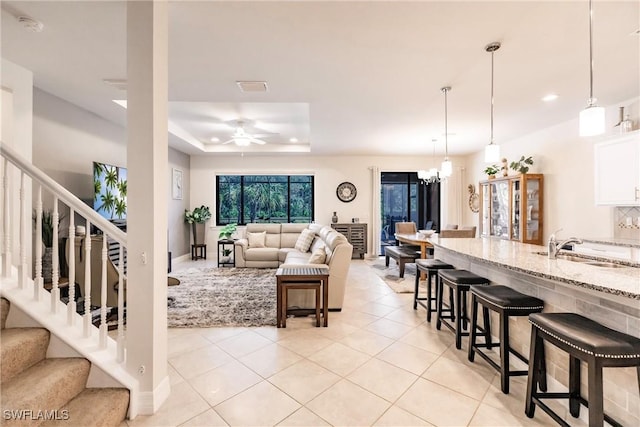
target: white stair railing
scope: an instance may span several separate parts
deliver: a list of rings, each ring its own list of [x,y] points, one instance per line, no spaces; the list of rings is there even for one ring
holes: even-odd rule
[[[111,358],[126,369],[125,327],[124,323],[126,282],[126,271],[124,265],[126,258],[126,234],[40,170],[21,157],[4,144],[0,144],[1,166],[2,213],[0,243],[2,250],[1,273],[4,278],[11,277],[13,241],[15,231],[12,227],[13,206],[11,180],[15,170],[19,171],[19,198],[15,203],[19,210],[18,246],[19,252],[17,269],[19,273],[18,286],[23,290],[29,277],[33,279],[33,300],[39,301],[45,287],[50,285],[51,310],[50,315],[54,317],[63,306],[60,299],[61,283],[58,245],[62,238],[67,237],[66,262],[68,281],[68,295],[66,324],[73,327],[81,315],[85,339],[94,335],[96,330],[91,310],[99,312],[99,349],[104,350],[114,349]],[[34,273],[29,272],[26,252],[31,236],[25,231],[31,216],[26,210],[26,197],[30,185],[35,193],[34,224],[35,228],[34,253]],[[52,222],[51,250],[52,256],[49,265],[43,265],[42,251],[43,237],[43,190],[52,201],[47,216]],[[117,292],[117,303],[118,317],[116,346],[108,346],[107,310],[115,308],[107,305],[109,286],[113,286],[113,292]],[[108,241],[118,245],[119,256],[114,269],[106,247]],[[100,262],[92,266],[92,238],[97,245],[101,241],[100,247],[94,249],[100,253]],[[118,272],[117,284],[108,283],[108,267]],[[59,223],[63,216],[68,218],[69,224],[63,237],[60,232]],[[92,268],[101,268],[101,275],[98,283],[92,283]],[[85,223],[85,235],[76,236],[76,226],[80,221]],[[75,284],[81,276],[84,281],[84,286],[77,295]],[[83,275],[79,274],[76,256],[83,260]],[[50,271],[52,276],[45,281],[42,271]],[[82,313],[77,312],[78,306],[83,307]],[[83,218],[77,223],[75,215]],[[76,304],[81,297],[84,304]],[[91,235],[93,229],[97,235]]]

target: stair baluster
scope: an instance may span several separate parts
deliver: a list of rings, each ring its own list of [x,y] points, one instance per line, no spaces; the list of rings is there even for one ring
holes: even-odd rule
[[[25,182],[25,173],[21,170],[20,187],[20,226],[19,233],[20,263],[18,267],[18,283],[20,288],[24,289],[27,277],[27,266],[26,245],[27,247],[26,238],[26,198],[24,182]]]
[[[118,271],[119,275],[118,288],[118,326],[117,349],[117,361],[120,363],[124,362],[125,347],[124,324],[124,318],[125,314],[124,307],[124,296],[125,292],[123,275],[125,274],[123,270],[124,260],[123,247],[121,243],[119,246],[119,254]]]
[[[84,304],[85,308],[84,315],[84,336],[89,338],[92,326],[91,303],[91,236],[90,238],[91,222],[87,217],[86,224],[86,229],[84,241],[85,259],[85,275]]]
[[[42,186],[38,184],[36,203],[36,228],[35,251],[35,266],[34,289],[34,300],[39,301],[40,299],[40,291],[43,287],[42,266],[42,213],[43,209],[42,194]]]
[[[56,314],[58,311],[60,297],[59,280],[59,254],[58,249],[59,227],[59,200],[57,196],[54,196],[53,204],[52,223],[53,227],[52,250],[52,277],[51,300],[51,310],[52,314]]]
[[[67,273],[69,286],[68,289],[68,294],[69,300],[67,305],[68,315],[68,319],[67,323],[72,327],[75,323],[76,306],[75,283],[75,245],[74,241],[75,231],[75,225],[74,221],[75,213],[74,209],[70,207],[69,215],[68,242],[68,250],[67,259],[68,271]]]
[[[101,298],[100,317],[101,321],[100,326],[100,348],[106,348],[107,338],[107,266],[107,258],[108,254],[107,247],[107,238],[106,234],[103,234],[102,243],[101,266],[102,270],[101,273]]]
[[[9,173],[7,160],[5,157],[3,164],[3,203],[4,207],[3,230],[3,247],[2,270],[2,277],[8,277],[11,275],[12,258],[11,247],[11,232],[12,234],[10,218],[11,216],[11,211],[9,183]]]

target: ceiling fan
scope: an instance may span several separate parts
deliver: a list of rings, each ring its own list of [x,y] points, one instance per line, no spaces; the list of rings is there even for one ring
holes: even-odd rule
[[[234,133],[230,139],[222,143],[223,144],[235,143],[238,146],[248,146],[253,143],[260,145],[266,144],[266,141],[261,140],[250,134],[245,131],[244,126],[244,121],[237,121],[237,126]]]

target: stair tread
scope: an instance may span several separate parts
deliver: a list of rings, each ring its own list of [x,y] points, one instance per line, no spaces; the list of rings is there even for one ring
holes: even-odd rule
[[[85,388],[90,368],[90,362],[83,358],[53,358],[45,359],[2,384],[1,394],[2,410],[30,410],[35,411],[59,409],[78,394]],[[21,422],[14,425],[36,425],[36,423],[27,423]],[[13,425],[12,420],[5,422],[6,426]]]
[[[0,383],[7,381],[45,358],[50,336],[49,331],[43,328],[8,328],[0,330],[0,338],[2,345],[0,352],[0,359],[2,362],[0,369]]]
[[[102,427],[118,427],[126,417],[129,401],[129,390],[122,388],[90,388],[84,390],[68,403],[63,406],[58,412],[58,419],[46,421],[40,425],[44,427],[65,426]],[[67,411],[68,419],[63,419],[65,412]]]

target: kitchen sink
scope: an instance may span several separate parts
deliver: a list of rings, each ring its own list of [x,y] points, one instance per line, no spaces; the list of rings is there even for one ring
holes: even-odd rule
[[[570,261],[575,262],[582,263],[598,267],[609,268],[627,268],[627,265],[620,264],[612,262],[596,260],[575,255],[571,254],[561,253],[557,254],[556,258]],[[548,257],[548,252],[534,252],[534,254]]]

